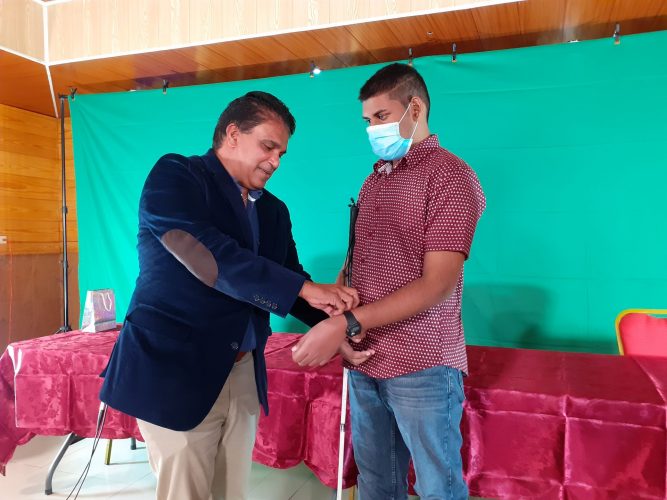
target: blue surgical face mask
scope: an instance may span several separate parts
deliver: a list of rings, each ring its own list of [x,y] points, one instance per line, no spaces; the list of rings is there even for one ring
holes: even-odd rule
[[[410,107],[409,104],[403,115],[399,121],[366,127],[372,149],[375,154],[382,159],[388,161],[397,160],[403,158],[407,153],[412,143],[417,126],[416,122],[410,138],[403,138],[400,133],[400,124]]]

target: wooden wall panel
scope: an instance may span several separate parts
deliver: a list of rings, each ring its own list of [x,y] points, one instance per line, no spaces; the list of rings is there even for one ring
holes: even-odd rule
[[[330,2],[330,7],[329,18],[331,23],[344,23],[350,19],[363,19],[370,18],[370,6],[371,0],[334,0]]]
[[[44,61],[43,7],[31,0],[2,0],[0,4],[0,46],[34,58],[40,61]]]
[[[9,245],[0,245],[0,255],[12,254],[21,255],[59,253],[62,247],[60,128],[58,119],[6,106],[0,104],[0,234],[8,237]],[[75,183],[72,156],[71,131],[67,122],[66,133],[67,146],[66,153],[66,173],[68,204],[68,249],[74,252],[78,250],[76,223]]]
[[[384,18],[384,17],[411,13],[411,0],[386,0],[384,1],[371,1],[369,13],[371,18]]]
[[[253,35],[257,34],[257,15],[258,3],[269,1],[269,0],[228,0],[223,3],[222,31],[220,35],[221,38],[235,38]],[[198,34],[191,34],[193,40],[198,38]],[[193,0],[197,2],[203,0]]]
[[[285,0],[279,1],[258,2],[257,13],[257,33],[268,33],[306,27],[311,27],[330,23],[330,7],[331,3],[337,4],[336,0]]]
[[[62,286],[62,254],[44,254],[42,255],[0,255],[0,275],[2,282],[0,289],[0,352],[4,351],[7,343],[53,334],[62,326],[64,304]],[[73,253],[68,255],[69,267],[69,300],[68,309],[70,326],[75,329],[79,327],[80,306],[78,288],[78,255]]]
[[[0,351],[10,342],[51,334],[61,326],[63,320],[62,267],[61,178],[60,145],[60,124],[58,119],[7,106],[0,105],[0,235],[7,236],[8,243],[0,246]],[[71,128],[68,119],[66,125],[67,189],[69,212],[68,216],[69,304],[70,323],[72,327],[78,326],[79,317],[78,276],[78,246],[76,226],[75,182],[72,157]]]
[[[473,6],[486,0],[224,0],[172,0],[168,1],[148,0],[73,0],[48,6],[50,62],[56,63],[73,59],[159,49],[205,42],[261,36],[279,31],[300,30],[336,24],[356,23],[370,19],[417,14],[425,10],[444,9],[460,6]]]
[[[234,2],[219,2],[211,0],[204,2],[194,2],[190,5],[189,16],[189,24],[187,27],[191,35],[189,39],[193,42],[203,42],[214,39],[222,34],[225,28],[225,21],[230,17],[225,11],[225,3],[234,7]]]

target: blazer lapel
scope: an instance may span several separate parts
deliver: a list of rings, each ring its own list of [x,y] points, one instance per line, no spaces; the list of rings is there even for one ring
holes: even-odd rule
[[[221,192],[226,198],[233,211],[235,217],[241,227],[244,239],[242,246],[252,249],[253,244],[252,231],[244,205],[237,185],[216,156],[212,149],[207,154],[201,157],[208,169],[212,174],[216,184]]]

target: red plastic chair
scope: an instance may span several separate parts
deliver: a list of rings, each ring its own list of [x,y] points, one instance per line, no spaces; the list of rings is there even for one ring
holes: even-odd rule
[[[616,331],[619,351],[620,355],[633,355],[663,357],[667,357],[667,316],[667,309],[628,309],[621,312],[616,319]]]

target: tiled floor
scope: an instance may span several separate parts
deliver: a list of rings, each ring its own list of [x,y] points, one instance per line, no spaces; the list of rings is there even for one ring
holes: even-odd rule
[[[64,438],[38,436],[24,446],[19,447],[7,467],[7,475],[0,478],[0,500],[32,500],[63,499],[67,497],[89,459],[93,440],[87,439],[71,446],[54,475],[53,494],[48,497],[44,495],[44,484],[49,466]],[[105,441],[101,442],[93,458],[88,477],[79,495],[78,499],[149,500],[154,499],[155,480],[148,463],[144,444],[139,442],[137,450],[130,450],[129,440],[118,440],[113,443],[112,462],[108,467],[103,464]],[[279,470],[253,464],[251,479],[251,488],[249,500],[329,500],[335,497],[335,492],[321,484],[307,467],[302,465],[286,470]],[[349,498],[346,491],[344,498]]]

